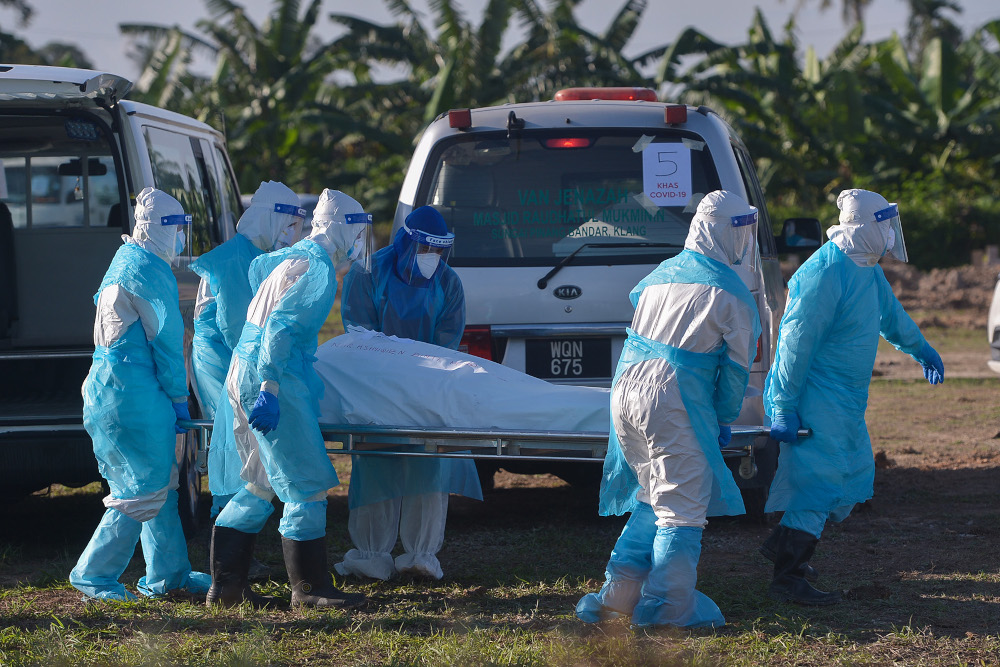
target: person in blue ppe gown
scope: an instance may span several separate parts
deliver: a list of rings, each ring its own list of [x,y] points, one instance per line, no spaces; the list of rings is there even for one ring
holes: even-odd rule
[[[333,585],[326,559],[327,490],[339,483],[319,428],[319,399],[324,387],[313,368],[318,334],[334,303],[337,265],[345,260],[367,265],[371,244],[371,217],[355,200],[339,191],[324,190],[320,198],[333,213],[313,218],[311,234],[293,246],[257,257],[251,264],[249,275],[254,294],[247,311],[247,320],[232,359],[226,382],[227,395],[234,414],[234,436],[243,465],[241,475],[246,483],[219,514],[214,525],[211,546],[212,582],[205,604],[237,605],[245,601],[263,607],[271,601],[253,592],[248,585],[248,573],[254,540],[273,510],[272,501],[275,495],[285,504],[279,528],[294,606],[351,608],[363,602],[363,595],[342,592]]]
[[[194,330],[191,355],[196,387],[204,417],[215,421],[208,454],[209,489],[213,497],[211,517],[215,518],[225,505],[245,484],[239,476],[242,466],[232,433],[232,412],[225,394],[224,385],[233,351],[242,332],[248,307],[253,295],[248,276],[250,262],[261,254],[292,245],[299,240],[306,211],[299,206],[299,198],[290,188],[279,182],[269,181],[261,183],[238,223],[234,237],[193,261],[189,267],[201,278],[194,314]]]
[[[774,562],[774,576],[768,594],[776,599],[810,605],[828,605],[840,601],[840,593],[819,591],[808,582],[818,576],[809,563],[827,520],[842,521],[856,504],[873,497],[874,461],[864,417],[867,405],[868,390],[880,335],[921,364],[926,378],[932,385],[944,381],[943,363],[894,295],[878,263],[886,254],[904,262],[907,258],[897,206],[875,192],[851,188],[838,195],[839,223],[826,231],[830,239],[802,264],[789,281],[788,302],[780,324],[775,361],[765,383],[765,411],[771,419],[771,437],[783,443],[765,511],[784,511],[779,525],[761,547],[759,551]],[[798,441],[799,428],[812,428],[812,436]]]
[[[742,497],[719,449],[731,439],[731,423],[739,417],[760,330],[759,312],[751,292],[733,266],[740,265],[751,274],[757,272],[757,210],[732,191],[713,191],[700,200],[681,253],[661,263],[632,290],[630,298],[636,310],[612,385],[610,436],[600,494],[601,515],[632,513],[607,562],[605,583],[599,593],[586,595],[577,603],[576,616],[587,623],[629,614],[635,626],[719,627],[726,622],[716,603],[696,589],[702,534],[708,516],[743,514]]]
[[[366,456],[352,457],[352,473],[349,491],[349,530],[354,546],[335,567],[339,574],[352,574],[385,580],[397,573],[441,579],[444,575],[436,553],[443,547],[449,492],[482,500],[481,487],[473,460]],[[440,213],[431,206],[422,206],[409,213],[390,245],[375,254],[370,273],[354,267],[345,277],[341,311],[345,328],[356,326],[457,350],[465,327],[465,300],[460,279],[447,263],[454,239]],[[399,537],[404,553],[393,559],[391,553]]]
[[[82,387],[84,426],[92,438],[99,469],[111,491],[103,500],[107,510],[69,577],[71,584],[90,599],[131,600],[136,598],[119,580],[140,541],[147,569],[137,588],[144,596],[159,597],[176,590],[203,595],[210,583],[208,575],[191,569],[178,511],[176,435],[185,431],[175,423],[181,419],[190,419],[183,349],[184,327],[179,306],[177,283],[170,266],[185,247],[185,230],[191,221],[179,202],[165,192],[146,187],[136,198],[133,235],[125,236],[97,292],[93,363]]]

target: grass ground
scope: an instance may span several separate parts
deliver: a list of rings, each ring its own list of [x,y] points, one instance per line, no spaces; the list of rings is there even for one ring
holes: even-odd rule
[[[944,385],[932,388],[921,380],[875,378],[867,417],[878,461],[875,496],[842,524],[829,525],[813,563],[821,573],[820,587],[845,590],[846,602],[818,610],[771,601],[765,595],[770,566],[755,550],[771,526],[713,519],[705,531],[698,587],[720,604],[729,624],[716,632],[634,632],[624,618],[592,627],[576,621],[571,610],[581,595],[599,589],[606,560],[624,519],[596,516],[596,499],[554,479],[498,474],[496,489],[482,502],[453,498],[442,562],[446,577],[441,582],[339,580],[346,589],[369,595],[369,605],[358,612],[216,610],[182,597],[166,601],[85,605],[65,579],[102,513],[99,488],[57,489],[0,509],[0,664],[7,665],[664,665],[837,665],[842,664],[983,665],[1000,663],[1000,438],[1000,377],[949,378]],[[288,598],[274,517],[258,541],[257,556],[274,568],[274,578],[259,585],[264,592]],[[346,492],[341,486],[331,492],[328,516],[330,565],[348,549]],[[192,561],[198,568],[207,568],[205,529],[188,543]],[[966,348],[943,332],[939,346],[946,361]],[[123,579],[131,587],[142,573],[142,557],[136,557]],[[336,460],[342,478],[349,477],[349,461]]]

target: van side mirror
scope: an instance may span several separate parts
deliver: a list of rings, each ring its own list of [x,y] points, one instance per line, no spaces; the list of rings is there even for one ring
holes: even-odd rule
[[[75,158],[58,165],[58,174],[61,176],[83,176],[82,162],[80,158]],[[107,165],[103,163],[97,158],[90,158],[88,161],[88,172],[89,176],[103,176],[107,174]]]
[[[819,220],[814,218],[789,218],[784,221],[781,235],[777,240],[777,249],[780,254],[799,253],[810,254],[822,245],[822,230]]]

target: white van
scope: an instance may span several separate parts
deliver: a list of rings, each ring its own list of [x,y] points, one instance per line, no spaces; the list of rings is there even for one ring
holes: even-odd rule
[[[784,298],[784,286],[777,260],[778,245],[748,149],[728,124],[708,108],[659,103],[653,90],[630,88],[591,88],[561,90],[553,101],[453,110],[433,121],[420,138],[405,178],[395,216],[393,234],[413,208],[430,204],[440,211],[456,236],[450,262],[463,282],[468,312],[463,349],[551,382],[609,386],[633,313],[629,291],[660,262],[682,251],[690,221],[702,195],[719,188],[736,192],[760,210],[757,268],[737,267],[756,298],[764,327],[739,423],[763,425],[762,388],[771,360]],[[776,462],[776,444],[761,437],[756,452],[758,473],[748,480],[736,475],[751,505],[761,508]],[[569,465],[552,471],[571,481],[596,478],[592,471]],[[798,231],[819,246],[819,221],[798,219]],[[502,466],[515,472],[553,469],[551,463],[540,466],[517,462]]]
[[[185,317],[190,323],[198,277],[185,268],[192,258],[233,236],[242,208],[222,133],[195,119],[144,104],[122,100],[133,84],[118,75],[81,69],[0,64],[0,317],[0,466],[0,494],[13,498],[54,483],[76,486],[100,479],[89,438],[82,428],[80,387],[90,365],[93,351],[94,296],[116,250],[133,222],[134,196],[148,185],[161,189],[177,198],[194,219],[186,256],[176,270]],[[179,439],[179,454],[183,456],[182,515],[194,508],[198,478],[193,462],[194,437]]]

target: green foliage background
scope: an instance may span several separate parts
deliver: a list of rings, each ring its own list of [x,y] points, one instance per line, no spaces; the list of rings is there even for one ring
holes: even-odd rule
[[[826,59],[798,45],[794,20],[777,36],[758,11],[741,44],[723,44],[689,27],[672,41],[635,56],[625,56],[649,0],[626,0],[610,12],[607,28],[598,34],[579,25],[573,13],[580,0],[488,0],[478,26],[467,20],[454,0],[431,1],[429,22],[406,0],[383,0],[395,18],[389,26],[322,10],[322,0],[274,0],[269,17],[258,26],[232,0],[204,0],[206,16],[191,33],[172,26],[120,24],[142,71],[132,97],[203,119],[225,131],[242,191],[251,193],[262,180],[281,180],[302,193],[332,187],[352,194],[374,213],[384,243],[410,153],[423,126],[446,109],[549,99],[557,89],[570,86],[646,86],[656,89],[661,99],[711,107],[731,123],[753,154],[777,226],[786,217],[813,216],[828,226],[836,221],[835,195],[850,186],[871,189],[900,204],[911,261],[922,268],[968,263],[971,250],[1000,242],[1000,206],[996,202],[1000,143],[1000,20],[988,21],[965,38],[950,18],[961,9],[955,2],[911,0],[907,34],[871,43],[862,42],[864,3],[843,1],[844,14],[856,20]],[[87,65],[84,55],[70,45],[51,45],[34,52],[12,34],[0,32],[0,53],[5,61]],[[215,65],[210,77],[190,69],[198,55]],[[21,8],[25,0],[2,0]],[[336,27],[340,36],[323,41]]]

